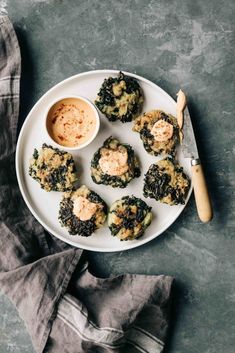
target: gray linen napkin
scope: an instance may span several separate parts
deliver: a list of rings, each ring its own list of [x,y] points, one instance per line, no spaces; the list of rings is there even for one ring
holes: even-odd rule
[[[18,188],[14,165],[14,158],[17,122],[19,109],[19,85],[21,66],[20,52],[16,36],[12,25],[7,16],[0,17],[0,179],[0,286],[1,292],[8,296],[17,309],[25,324],[37,352],[72,353],[95,352],[138,352],[157,353],[163,351],[169,320],[169,315],[172,281],[172,277],[166,276],[123,275],[104,279],[97,278],[90,273],[81,250],[72,247],[49,235],[30,213],[23,201]]]

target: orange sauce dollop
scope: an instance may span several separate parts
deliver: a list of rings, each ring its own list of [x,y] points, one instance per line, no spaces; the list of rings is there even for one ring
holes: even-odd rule
[[[97,124],[95,113],[90,105],[86,102],[81,99],[77,98],[65,98],[53,105],[49,111],[47,119],[47,128],[50,135],[52,139],[60,145],[68,147],[75,147],[81,145],[85,143],[92,138]]]

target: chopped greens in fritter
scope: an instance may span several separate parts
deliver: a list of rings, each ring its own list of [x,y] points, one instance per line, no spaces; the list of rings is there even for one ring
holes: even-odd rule
[[[103,200],[98,194],[90,190],[84,185],[75,191],[64,193],[62,201],[60,203],[59,216],[59,220],[62,226],[67,228],[69,233],[72,235],[78,235],[86,237],[90,236],[94,231],[102,226],[105,221],[107,213],[107,208],[106,204]],[[84,221],[78,218],[74,211],[74,207],[76,200],[81,197],[96,205],[96,209],[94,213],[91,218]]]
[[[99,109],[110,121],[114,121],[119,120],[124,123],[132,121],[140,112],[142,108],[143,104],[143,96],[141,88],[138,82],[135,78],[125,75],[121,71],[117,77],[110,77],[104,80],[97,97],[95,104]]]
[[[140,171],[139,162],[135,154],[133,149],[130,145],[121,143],[116,139],[112,137],[109,137],[98,150],[94,155],[91,162],[91,175],[94,182],[98,184],[111,185],[109,186],[116,187],[125,188],[126,186],[132,179],[140,176]],[[126,156],[126,163],[120,166],[119,167],[118,160],[114,160],[121,154],[121,157]],[[104,161],[106,157],[106,170],[102,168],[102,158]],[[110,169],[114,173],[109,174],[109,165],[110,163]],[[113,171],[111,168],[112,163]],[[121,171],[121,174],[117,173]]]
[[[156,156],[160,154],[171,155],[175,155],[175,149],[179,141],[179,129],[177,121],[175,117],[160,110],[154,110],[143,114],[138,117],[134,122],[133,131],[138,132],[143,143],[145,150],[149,153]],[[152,134],[152,130],[157,123],[162,123],[168,125],[168,128],[171,127],[172,131],[171,137],[166,139],[158,139]],[[158,130],[160,134],[161,133],[166,134],[166,131],[162,130],[160,125]]]
[[[184,172],[182,167],[181,167],[170,158],[166,158],[155,163],[151,165],[148,171],[145,176],[144,181],[144,187],[143,191],[145,197],[153,198],[160,202],[169,204],[170,205],[184,204],[190,187],[190,180]]]
[[[126,196],[118,200],[113,203],[110,209],[108,216],[108,225],[112,235],[117,237],[121,240],[132,240],[141,237],[144,233],[146,229],[150,224],[152,220],[152,215],[151,208],[142,200],[133,196]]]
[[[73,186],[73,183],[77,180],[75,164],[73,158],[71,154],[48,145],[44,143],[41,150],[34,149],[33,155],[30,161],[29,171],[29,175],[38,182],[41,186],[41,188],[47,191],[64,191],[71,190]]]

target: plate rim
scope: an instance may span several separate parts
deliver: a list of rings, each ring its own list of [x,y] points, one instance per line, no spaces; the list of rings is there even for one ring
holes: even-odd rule
[[[141,246],[151,241],[164,233],[176,220],[184,210],[191,196],[193,188],[191,183],[190,187],[185,203],[182,208],[177,211],[173,218],[172,222],[164,227],[160,232],[155,233],[151,236],[145,239],[140,240],[140,243],[136,243],[130,244],[123,249],[113,249],[102,247],[102,249],[87,245],[80,245],[72,240],[68,239],[65,240],[64,237],[51,231],[49,226],[46,225],[44,221],[39,218],[27,198],[21,178],[20,173],[20,162],[19,158],[20,152],[20,148],[26,124],[30,117],[44,98],[55,89],[56,89],[70,81],[83,76],[88,76],[98,74],[117,74],[121,71],[125,74],[135,78],[140,81],[143,81],[158,90],[175,104],[176,102],[168,93],[156,84],[148,79],[142,76],[124,70],[108,69],[100,69],[98,70],[91,70],[79,73],[71,76],[59,82],[53,86],[42,95],[33,106],[27,115],[21,127],[17,140],[15,156],[15,165],[17,180],[19,187],[20,191],[24,201],[32,214],[35,218],[43,227],[47,231],[52,235],[63,241],[68,244],[78,248],[91,251],[101,252],[119,252],[128,250],[136,248]]]

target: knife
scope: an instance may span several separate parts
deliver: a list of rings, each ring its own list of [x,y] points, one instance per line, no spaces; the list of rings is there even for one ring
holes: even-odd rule
[[[201,163],[198,152],[197,146],[189,112],[188,108],[186,105],[186,97],[184,93],[180,90],[178,94],[177,105],[177,118],[180,118],[180,122],[182,131],[182,136],[181,140],[182,147],[182,151],[185,158],[190,158],[191,162],[192,180],[193,187],[196,204],[198,215],[201,221],[205,223],[210,221],[213,216],[212,206],[208,191],[206,182]],[[181,104],[184,99],[185,104]],[[183,121],[182,118],[182,112],[183,114]]]

